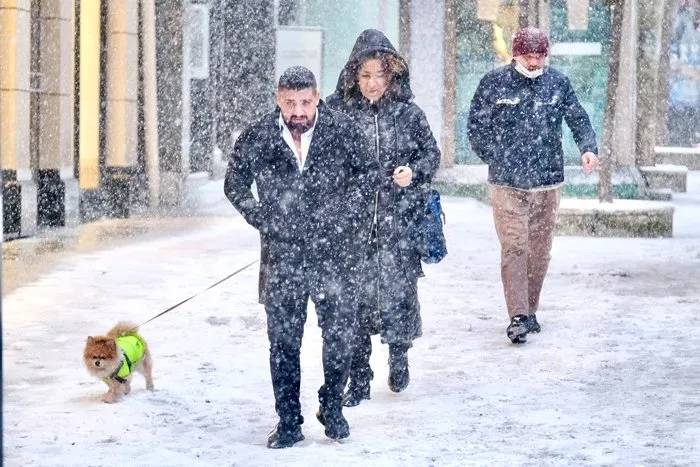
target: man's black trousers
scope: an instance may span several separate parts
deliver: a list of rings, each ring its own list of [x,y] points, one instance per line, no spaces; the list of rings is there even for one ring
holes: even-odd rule
[[[268,335],[270,343],[270,365],[275,401],[275,407],[281,423],[287,426],[303,424],[300,402],[300,351],[309,297],[314,302],[319,323],[322,329],[323,347],[322,353],[324,377],[324,384],[319,390],[319,401],[325,407],[341,407],[343,390],[346,384],[349,372],[355,328],[355,309],[344,297],[343,287],[333,287],[321,292],[315,292],[306,279],[293,275],[284,281],[273,285],[265,301]]]

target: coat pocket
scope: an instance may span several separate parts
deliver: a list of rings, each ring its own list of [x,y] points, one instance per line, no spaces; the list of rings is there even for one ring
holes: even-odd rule
[[[514,126],[517,121],[523,118],[521,101],[519,97],[512,98],[499,98],[496,102],[493,118],[500,127],[509,127]]]

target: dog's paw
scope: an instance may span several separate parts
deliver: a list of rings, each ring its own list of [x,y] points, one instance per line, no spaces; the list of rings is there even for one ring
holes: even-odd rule
[[[154,391],[154,386],[152,382],[148,382],[146,385],[146,389],[150,391]]]
[[[106,394],[108,395],[104,395],[101,400],[105,403],[115,403],[118,399],[118,398],[110,394]]]

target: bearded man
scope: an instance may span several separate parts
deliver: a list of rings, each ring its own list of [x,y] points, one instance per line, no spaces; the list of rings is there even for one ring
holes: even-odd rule
[[[320,99],[315,78],[311,71],[303,67],[290,67],[279,78],[276,100],[277,109],[248,126],[239,136],[230,159],[224,185],[224,193],[249,224],[259,230],[261,238],[260,302],[265,306],[270,352],[270,366],[278,423],[268,439],[269,448],[287,448],[304,439],[301,429],[303,421],[300,403],[300,351],[309,297],[313,301],[322,331],[324,384],[319,391],[320,408],[316,416],[325,427],[325,435],[335,440],[349,436],[349,426],[342,413],[342,398],[349,372],[356,317],[351,283],[372,223],[374,189],[377,185],[378,164],[368,151],[362,130],[343,114],[328,109]],[[257,189],[257,200],[251,189],[254,181]]]

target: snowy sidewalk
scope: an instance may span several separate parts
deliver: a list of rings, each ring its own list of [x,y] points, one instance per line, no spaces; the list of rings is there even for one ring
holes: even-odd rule
[[[544,330],[522,346],[512,346],[505,336],[506,320],[498,268],[499,253],[489,207],[469,199],[445,198],[449,254],[443,263],[426,268],[427,278],[420,280],[424,334],[409,353],[412,382],[404,393],[394,394],[387,388],[387,348],[374,339],[372,399],[346,411],[352,436],[341,444],[328,440],[314,417],[321,378],[320,334],[313,311],[309,315],[302,352],[302,402],[306,440],[291,449],[275,451],[265,448],[266,436],[276,422],[269,372],[264,310],[257,303],[257,264],[141,329],[153,351],[156,392],[148,393],[139,374],[135,376],[132,393],[116,405],[98,401],[106,386],[90,378],[81,363],[85,337],[105,332],[119,320],[142,321],[211,284],[258,256],[258,235],[222,201],[218,204],[230,217],[209,217],[191,231],[135,240],[106,249],[65,253],[37,276],[3,298],[4,428],[5,465],[48,465],[300,465],[692,465],[700,459],[700,172],[693,172],[688,193],[675,196],[676,220],[674,239],[621,239],[557,237],[538,315]]]

